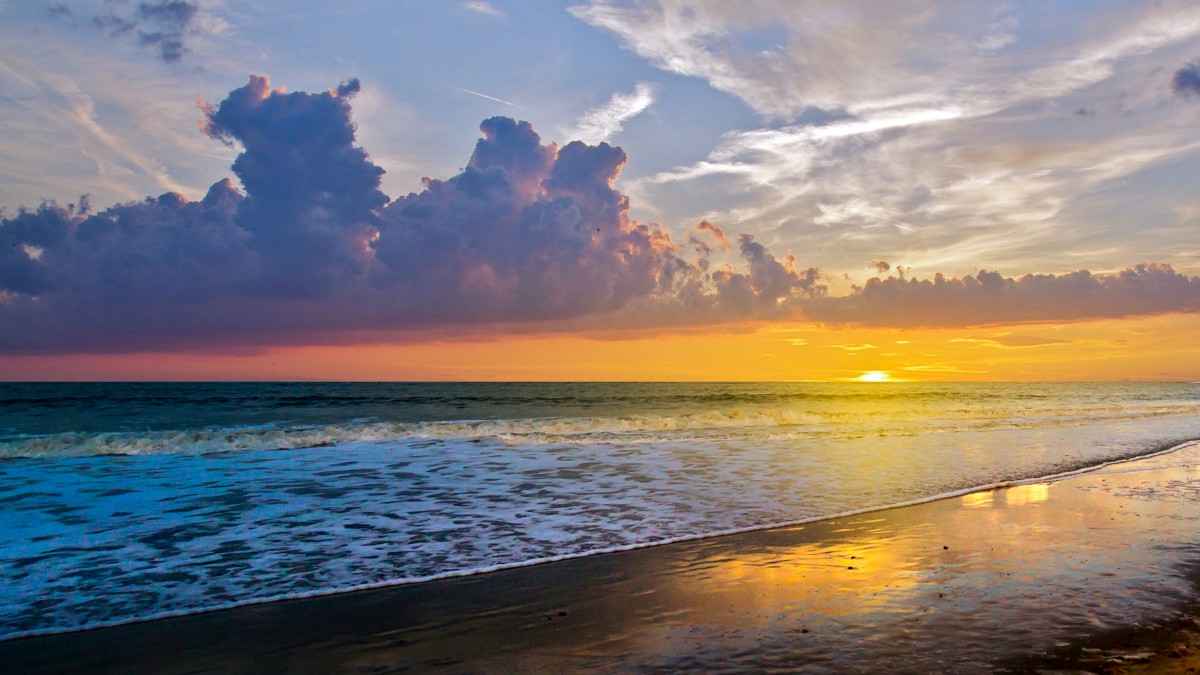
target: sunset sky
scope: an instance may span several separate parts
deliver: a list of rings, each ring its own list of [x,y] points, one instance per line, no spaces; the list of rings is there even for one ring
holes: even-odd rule
[[[224,0],[84,0],[65,2],[0,2],[0,379],[667,380],[1200,380],[1200,42],[1200,4],[1186,1],[940,2],[410,1],[285,3]]]

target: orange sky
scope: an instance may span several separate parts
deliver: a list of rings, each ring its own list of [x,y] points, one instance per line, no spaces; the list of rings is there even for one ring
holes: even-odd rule
[[[0,357],[0,376],[7,380],[434,380],[467,381],[502,380],[728,381],[851,380],[876,370],[892,379],[918,381],[1200,380],[1200,314],[1175,314],[1147,318],[950,330],[825,329],[801,324],[770,324],[748,332],[714,332],[619,339],[588,339],[575,336],[544,335],[410,344],[274,348],[252,353],[155,353],[104,355],[59,355],[44,357]]]

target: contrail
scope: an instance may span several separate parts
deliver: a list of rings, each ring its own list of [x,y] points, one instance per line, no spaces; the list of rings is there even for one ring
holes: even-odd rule
[[[455,89],[460,91],[466,93],[497,102],[510,106],[518,108],[522,108],[523,107],[514,103],[478,92],[471,90],[451,85]]]

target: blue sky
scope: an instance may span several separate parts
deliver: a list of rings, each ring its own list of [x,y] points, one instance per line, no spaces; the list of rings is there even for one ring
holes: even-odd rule
[[[658,298],[664,317],[691,307],[679,280],[664,281],[664,269],[686,267],[710,311],[723,291],[742,285],[773,318],[822,315],[815,303],[799,314],[781,312],[794,294],[853,295],[871,278],[967,278],[989,269],[1009,278],[1030,273],[1061,276],[1083,269],[1105,276],[1144,262],[1185,277],[1200,271],[1200,5],[1185,1],[1007,2],[681,2],[674,0],[563,2],[234,2],[230,0],[88,0],[42,3],[6,0],[0,4],[0,200],[9,217],[48,198],[65,206],[87,193],[92,211],[172,191],[195,203],[222,178],[242,179],[230,166],[244,150],[247,130],[203,132],[215,107],[249,82],[316,96],[356,77],[360,87],[329,105],[352,112],[357,145],[383,173],[379,189],[395,202],[390,223],[406,223],[402,197],[425,190],[421,178],[452,179],[473,161],[481,121],[499,115],[529,122],[543,144],[610,143],[627,153],[623,168],[598,151],[578,160],[600,172],[588,179],[616,190],[599,201],[575,204],[586,219],[628,206],[610,232],[636,238],[605,252],[616,256],[627,245],[666,255],[654,259],[655,290],[628,291],[642,272],[615,272],[610,299],[591,298],[588,310],[638,309],[614,298]],[[44,253],[46,232],[26,223],[13,266],[42,275],[82,268],[78,245]],[[464,263],[455,283],[507,289],[515,308],[528,301],[497,259]],[[401,251],[379,243],[378,214],[346,225],[344,244],[364,255],[358,281],[365,284],[375,252]],[[526,200],[580,200],[584,187],[559,181],[559,187]],[[497,321],[567,316],[558,308],[496,315]],[[1195,311],[1186,277],[1180,301],[1147,311]],[[257,278],[235,292],[247,297],[273,286]],[[466,183],[450,182],[447,199],[467,199]],[[232,229],[224,246],[264,234]],[[19,284],[0,288],[0,298],[17,298]],[[726,321],[732,315],[712,314],[694,321]],[[266,253],[241,251],[259,265]]]

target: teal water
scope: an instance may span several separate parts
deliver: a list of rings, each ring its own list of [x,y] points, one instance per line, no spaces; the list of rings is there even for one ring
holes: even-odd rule
[[[1200,384],[542,384],[0,384],[0,556],[0,637],[65,630],[348,589],[402,583],[791,522],[923,499],[962,489],[1080,469],[1200,436]]]

